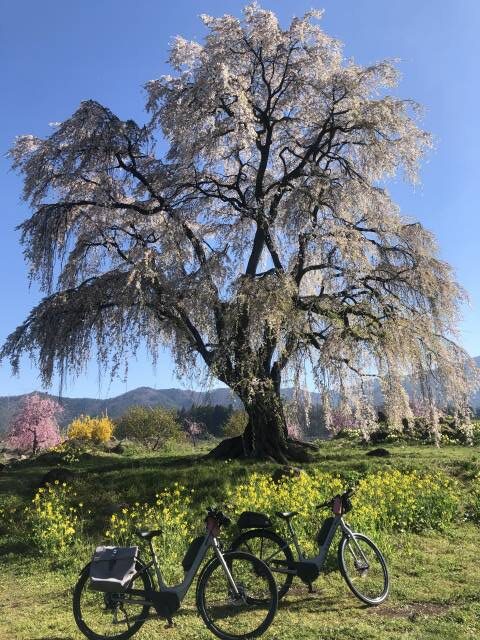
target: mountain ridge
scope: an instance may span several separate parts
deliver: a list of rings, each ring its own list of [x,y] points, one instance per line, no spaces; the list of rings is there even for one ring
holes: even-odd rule
[[[164,389],[156,389],[146,386],[141,386],[110,398],[100,399],[85,397],[78,398],[60,397],[50,394],[41,392],[41,395],[50,397],[60,402],[64,409],[59,419],[60,427],[66,426],[72,419],[81,414],[98,415],[106,412],[112,418],[119,417],[130,406],[136,405],[155,406],[162,406],[168,409],[188,409],[193,405],[213,405],[217,404],[225,406],[232,404],[235,409],[242,406],[240,401],[229,388],[216,388],[204,391],[197,391],[172,387]],[[18,408],[22,400],[27,394],[8,396],[0,396],[0,434],[5,432],[9,421]],[[480,407],[480,390],[472,398],[472,404],[476,409]],[[288,400],[292,397],[294,391],[290,388],[284,388],[281,395]],[[314,404],[320,402],[320,393],[311,391],[311,397]],[[472,358],[480,368],[480,356]]]

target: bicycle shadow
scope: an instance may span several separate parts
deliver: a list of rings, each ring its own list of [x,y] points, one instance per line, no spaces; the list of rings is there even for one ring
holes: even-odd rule
[[[61,636],[63,637],[57,636],[46,636],[39,639],[34,639],[37,640],[76,640],[71,636]]]
[[[347,611],[357,611],[371,608],[368,605],[359,603],[346,606],[343,602],[339,604],[338,599],[331,597],[322,597],[321,594],[316,593],[297,597],[294,599],[282,599],[279,605],[279,611],[284,610],[291,612],[295,612],[300,611],[304,613],[339,612],[345,613]]]

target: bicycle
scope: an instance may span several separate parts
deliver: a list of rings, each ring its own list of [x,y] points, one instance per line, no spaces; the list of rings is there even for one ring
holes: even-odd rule
[[[153,617],[166,618],[169,626],[173,625],[173,616],[179,609],[209,549],[213,549],[214,557],[201,569],[196,588],[196,606],[207,628],[222,640],[233,640],[259,637],[270,625],[276,613],[278,602],[276,583],[267,565],[250,554],[239,551],[223,551],[218,537],[221,527],[230,524],[230,520],[220,511],[208,508],[205,521],[207,533],[192,540],[183,560],[184,578],[180,584],[168,587],[163,579],[152,541],[162,530],[136,530],[137,535],[149,545],[151,559],[147,563],[138,558],[134,567],[135,573],[124,589],[116,593],[92,590],[90,583],[90,563],[85,566],[74,589],[73,600],[73,613],[78,628],[90,640],[110,638],[125,640],[135,634],[150,616],[149,611],[153,607],[157,613]]]
[[[238,521],[239,529],[249,529],[244,531],[231,543],[230,550],[235,551],[246,549],[264,561],[275,575],[280,599],[288,592],[296,575],[313,591],[312,584],[319,576],[338,527],[342,532],[337,554],[340,571],[348,586],[355,596],[365,603],[371,605],[378,605],[386,599],[389,591],[390,583],[386,561],[377,546],[364,534],[353,532],[342,516],[353,508],[350,499],[354,489],[350,489],[320,505],[316,508],[331,508],[333,514],[324,521],[317,535],[319,551],[315,557],[307,558],[301,549],[291,521],[299,512],[276,512],[277,516],[285,521],[297,555],[297,561],[288,542],[273,530],[272,522],[266,514],[253,512],[243,512]]]

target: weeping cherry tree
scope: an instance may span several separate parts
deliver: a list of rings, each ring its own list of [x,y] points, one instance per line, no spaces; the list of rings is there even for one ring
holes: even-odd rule
[[[400,173],[415,182],[419,163],[431,139],[418,125],[418,105],[391,95],[399,75],[390,61],[364,66],[343,58],[341,44],[319,28],[320,12],[309,12],[283,29],[274,14],[251,3],[241,18],[201,16],[208,33],[202,44],[177,37],[170,50],[172,73],[146,83],[147,124],[121,119],[97,101],[86,101],[48,137],[19,136],[11,152],[14,167],[24,175],[24,196],[33,212],[20,226],[26,259],[46,296],[7,340],[1,353],[17,370],[23,352],[34,358],[47,384],[55,373],[78,375],[93,355],[114,375],[143,342],[154,360],[162,345],[171,349],[180,374],[199,368],[227,385],[241,398],[249,419],[244,435],[223,441],[213,455],[267,457],[283,462],[306,457],[306,445],[289,435],[280,395],[281,380],[300,380],[306,371],[317,383],[330,407],[330,398],[357,398],[357,406],[369,416],[368,379],[380,378],[390,423],[399,424],[408,411],[408,397],[401,383],[406,373],[415,377],[434,414],[440,400],[463,404],[468,396],[467,355],[454,342],[459,307],[464,296],[448,265],[439,258],[433,234],[402,214],[387,192],[386,181]]]

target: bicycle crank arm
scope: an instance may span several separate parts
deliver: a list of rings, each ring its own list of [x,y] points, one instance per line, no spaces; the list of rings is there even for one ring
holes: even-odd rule
[[[285,574],[297,575],[297,571],[296,569],[292,569],[277,567],[270,566],[270,569],[272,573]]]

